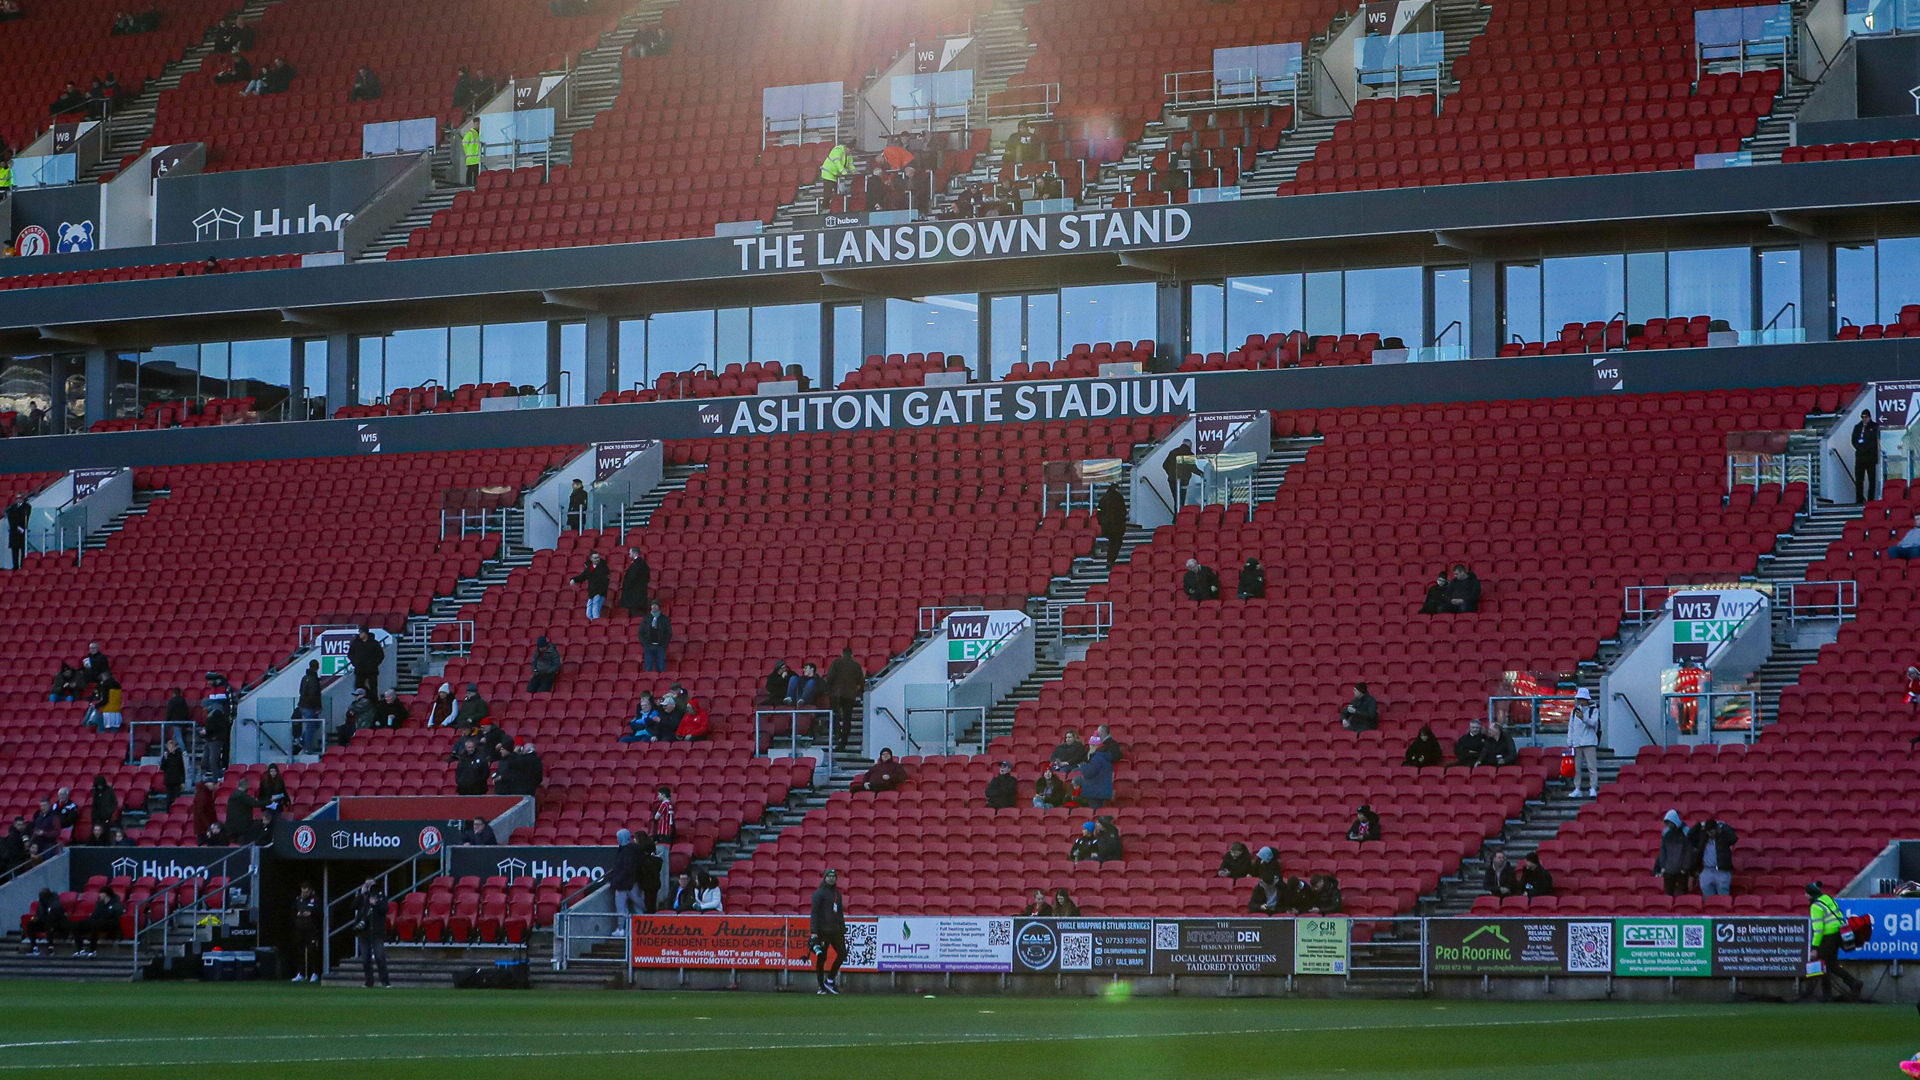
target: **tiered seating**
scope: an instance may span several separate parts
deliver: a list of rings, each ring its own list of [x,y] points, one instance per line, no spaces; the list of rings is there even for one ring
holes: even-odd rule
[[[1863,326],[1843,325],[1836,334],[1836,340],[1868,340],[1888,338],[1920,337],[1920,304],[1910,304],[1901,307],[1897,321],[1882,325],[1872,324]]]
[[[1375,350],[1382,348],[1403,348],[1398,338],[1384,342],[1379,334],[1308,335],[1300,330],[1285,334],[1250,335],[1242,346],[1228,353],[1188,354],[1181,365],[1180,371],[1256,370],[1296,367],[1369,365]]]
[[[1143,370],[1150,370],[1155,354],[1155,343],[1148,338],[1135,342],[1076,344],[1067,356],[1056,362],[1038,361],[1030,365],[1023,362],[1015,362],[1004,377],[1008,381],[1039,380],[1069,378],[1093,378],[1099,375],[1101,365],[1111,363],[1140,363]]]
[[[1233,839],[1276,846],[1293,874],[1325,869],[1340,874],[1350,913],[1399,913],[1499,828],[1557,767],[1557,749],[1502,771],[1412,773],[1398,762],[1418,725],[1433,722],[1449,740],[1480,715],[1505,670],[1569,671],[1617,627],[1623,585],[1688,575],[1748,573],[1798,507],[1803,491],[1736,496],[1724,507],[1724,443],[1728,431],[1798,427],[1818,394],[1783,390],[1328,411],[1276,416],[1278,434],[1318,431],[1327,439],[1254,516],[1188,509],[1088,598],[1114,602],[1114,632],[1017,713],[1014,733],[978,761],[926,761],[899,793],[843,796],[729,875],[730,911],[798,911],[820,865],[851,867],[852,900],[867,910],[1014,912],[1032,888],[1065,885],[1095,914],[1244,910],[1247,888],[1212,876],[1221,850]],[[990,759],[1009,758],[1027,783],[1065,727],[1084,731],[1107,722],[1126,747],[1112,811],[1129,847],[1124,862],[1070,867],[1064,855],[1082,812],[978,809]],[[1231,598],[1237,565],[1250,554],[1267,563],[1267,600],[1194,605],[1178,594],[1184,560],[1195,555],[1221,570]],[[1486,588],[1478,615],[1430,618],[1415,614],[1434,569],[1458,559],[1473,564]],[[1382,730],[1353,737],[1336,726],[1353,680],[1367,680],[1383,704]],[[1386,842],[1354,852],[1344,824],[1361,801],[1381,812]]]
[[[1168,149],[1154,156],[1128,178],[1126,191],[1117,201],[1117,205],[1146,206],[1187,202],[1187,190],[1237,185],[1241,174],[1252,169],[1259,153],[1274,151],[1293,122],[1292,106],[1226,109],[1190,115],[1191,130],[1171,135]],[[1187,167],[1181,167],[1182,153],[1186,154]]]
[[[399,899],[389,933],[397,942],[522,944],[531,929],[550,927],[562,903],[591,883],[589,878],[474,877],[442,877],[431,880],[425,890],[410,893]]]
[[[825,144],[762,148],[763,88],[840,80],[853,87],[915,39],[925,39],[949,18],[982,8],[978,0],[841,0],[828,4],[791,5],[771,0],[717,0],[668,9],[662,21],[673,42],[667,54],[627,59],[622,94],[591,128],[573,137],[573,166],[553,169],[551,182],[543,182],[541,170],[488,173],[475,192],[463,195],[389,258],[705,236],[721,221],[769,220],[775,208],[792,200],[799,184],[816,182]]]
[[[277,166],[360,157],[363,124],[433,116],[442,128],[462,119],[451,104],[456,69],[472,65],[503,85],[509,74],[524,77],[561,67],[566,56],[590,47],[617,19],[621,5],[601,0],[589,17],[557,18],[538,0],[480,0],[451,11],[436,5],[397,4],[382,0],[289,0],[269,7],[255,25],[255,46],[248,55],[258,69],[282,57],[298,71],[286,94],[241,97],[236,85],[212,82],[220,67],[212,62],[185,76],[179,88],[161,94],[151,145],[197,141],[208,143],[208,171]],[[375,101],[348,102],[354,74],[365,63],[383,82],[384,96]]]
[[[484,399],[519,396],[522,391],[506,382],[463,384],[449,392],[436,385],[395,389],[384,404],[343,406],[333,412],[333,418],[360,418],[376,416],[397,416],[480,411]]]
[[[1920,152],[1920,140],[1909,139],[1866,142],[1789,146],[1782,149],[1781,163],[1851,160],[1897,156],[1910,156]]]
[[[223,909],[226,903],[227,877],[218,875],[203,877],[108,877],[95,875],[85,882],[82,889],[60,891],[62,906],[69,919],[78,922],[91,914],[102,889],[110,885],[126,907],[120,922],[120,938],[129,940],[135,932],[136,919],[143,926],[162,918],[169,912],[204,901],[212,909]],[[36,900],[21,918],[20,929],[24,935],[28,920],[37,914],[39,906]]]
[[[183,400],[149,403],[141,417],[98,421],[90,426],[90,432],[137,430],[156,430],[175,427],[199,427],[254,422],[257,417],[256,400],[252,397]]]
[[[145,82],[159,75],[166,63],[184,54],[231,6],[224,0],[158,0],[163,19],[159,30],[148,34],[112,36],[109,32],[118,13],[145,7],[120,0],[61,0],[57,3],[22,4],[27,17],[0,23],[0,65],[9,73],[5,91],[0,93],[0,133],[10,147],[23,148],[50,126],[49,107],[69,80],[85,91],[92,79],[116,75],[125,95],[137,94]]]
[[[1623,349],[1635,351],[1707,347],[1716,322],[1710,315],[1649,318],[1644,324],[1628,324],[1618,319],[1608,322],[1566,323],[1556,340],[1549,342],[1509,342],[1501,347],[1502,357],[1594,353]],[[1718,320],[1718,330],[1725,330],[1728,324]],[[1920,308],[1916,308],[1916,318],[1920,320]]]
[[[861,366],[848,374],[840,383],[839,389],[868,389],[917,386],[924,385],[927,374],[951,371],[967,372],[965,357],[937,352],[921,353],[874,355],[867,356]]]
[[[1721,3],[1670,5],[1651,0],[1609,0],[1578,7],[1525,0],[1496,6],[1487,29],[1453,67],[1461,87],[1435,116],[1432,97],[1363,100],[1281,193],[1306,193],[1691,168],[1696,154],[1736,151],[1771,108],[1782,83],[1779,70],[1703,76],[1694,86],[1693,11]]]
[[[19,275],[0,277],[0,289],[18,289],[91,284],[159,278],[197,276],[207,273],[206,263],[202,261],[79,271]],[[302,256],[295,254],[230,259],[219,263],[221,273],[294,268],[301,266]]]
[[[0,628],[0,689],[8,708],[8,737],[0,743],[0,806],[10,816],[64,784],[82,797],[97,773],[107,775],[125,800],[136,803],[159,782],[157,770],[121,767],[128,745],[126,734],[95,734],[80,727],[83,704],[47,702],[47,687],[61,660],[77,661],[91,639],[100,641],[125,689],[127,720],[159,720],[170,687],[179,686],[197,701],[207,671],[224,671],[238,687],[252,682],[297,649],[300,625],[367,621],[397,630],[410,614],[424,614],[434,596],[451,594],[459,577],[474,575],[498,546],[498,537],[441,539],[439,508],[448,490],[528,485],[567,450],[524,449],[165,467],[135,471],[141,488],[171,490],[77,567],[69,556],[29,554],[24,571],[6,577],[10,616]]]

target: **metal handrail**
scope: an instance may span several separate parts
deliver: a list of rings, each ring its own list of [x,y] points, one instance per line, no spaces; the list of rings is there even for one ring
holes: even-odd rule
[[[1736,741],[1750,743],[1757,735],[1762,723],[1759,692],[1754,690],[1721,691],[1668,692],[1661,695],[1664,730],[1674,738],[1670,741],[1663,741],[1662,745],[1671,745],[1685,736],[1705,735],[1704,742],[1715,743],[1723,741],[1715,737],[1718,731],[1740,736]],[[1720,728],[1715,725],[1714,719],[1718,711],[1716,704],[1720,699],[1745,701],[1748,707],[1748,725],[1743,728]],[[1706,716],[1694,718],[1692,732],[1683,731],[1673,705],[1680,702],[1690,702],[1706,705]]]
[[[939,630],[948,614],[963,612],[974,612],[986,610],[982,605],[921,605],[918,610],[918,636],[928,635]]]
[[[1797,304],[1793,301],[1787,301],[1781,307],[1766,324],[1762,327],[1762,331],[1772,330],[1775,326],[1781,316],[1789,310],[1795,311],[1797,320]]]
[[[445,843],[434,853],[421,852],[368,879],[380,882],[382,891],[387,895],[391,910],[407,894],[417,891],[428,882],[448,872],[451,845]],[[353,906],[360,891],[356,888],[327,902],[323,918],[321,971],[331,971],[333,939],[338,933],[350,931]],[[397,893],[388,888],[389,880],[405,869],[411,876],[410,885]],[[431,872],[421,877],[418,871],[423,860],[434,859],[438,863]],[[347,915],[344,925],[336,926],[335,911],[344,907]],[[389,917],[389,934],[392,930],[392,921]]]
[[[153,904],[152,898],[138,909],[128,905],[134,928],[129,940],[131,947],[133,974],[137,979],[141,963],[141,942],[158,927],[161,939],[161,957],[165,956],[171,945],[171,930],[174,920],[181,915],[194,916],[229,910],[226,893],[238,885],[249,884],[249,895],[253,894],[250,884],[257,878],[259,847],[249,844],[238,848],[207,866],[205,880],[209,882],[216,877],[223,878],[222,889],[215,895],[199,894],[194,901],[181,907],[172,907],[170,894],[163,914],[142,924],[142,917]],[[235,875],[229,868],[233,860],[246,859],[246,870]],[[216,898],[220,901],[217,908],[209,902]]]
[[[1856,617],[1858,602],[1858,582],[1850,579],[1834,579],[1814,582],[1804,581],[1776,584],[1772,609],[1775,617],[1790,624],[1804,620],[1829,619],[1845,621]],[[1814,591],[1828,589],[1833,590],[1833,599],[1829,601],[1810,599],[1802,603],[1800,596],[1801,590]]]
[[[905,724],[886,707],[875,705],[870,707],[870,712],[885,715],[889,721],[898,732],[904,744],[912,748],[917,754],[919,745],[912,739]]]
[[[1634,718],[1635,722],[1645,737],[1647,744],[1660,744],[1660,742],[1648,728],[1643,719],[1638,712],[1631,699],[1624,694],[1616,691],[1613,696],[1614,700],[1624,703]]]
[[[1818,458],[1810,454],[1772,454],[1754,451],[1731,452],[1727,456],[1727,490],[1730,495],[1736,488],[1749,488],[1757,492],[1763,486],[1774,486],[1784,490],[1791,483],[1804,482],[1813,487]]]
[[[916,714],[942,716],[942,753],[950,755],[957,744],[953,734],[952,718],[957,714],[977,713],[981,734],[982,746],[987,742],[986,719],[988,711],[987,706],[960,706],[949,705],[936,707],[915,707],[906,709],[909,725]],[[916,742],[912,742],[917,753],[923,748]]]
[[[504,538],[510,514],[519,508],[503,506],[495,509],[461,510],[441,510],[440,515],[441,540],[449,539],[449,522],[458,522],[458,530],[453,533],[454,538],[464,536],[471,532],[476,532],[483,537],[491,532],[499,534]]]
[[[1045,607],[1043,629],[1050,631],[1063,640],[1070,639],[1083,639],[1104,640],[1114,625],[1113,603],[1109,601],[1083,601],[1049,601]],[[1084,625],[1077,625],[1074,631],[1070,633],[1066,625],[1065,614],[1069,609],[1092,609],[1094,617],[1090,629]]]
[[[811,708],[792,708],[788,709],[756,709],[754,715],[754,729],[756,753],[760,744],[763,716],[789,716],[791,741],[788,756],[791,760],[803,756],[800,751],[799,717],[803,715],[812,716],[827,716],[827,743],[830,754],[833,740],[832,720],[833,714],[831,709]]]

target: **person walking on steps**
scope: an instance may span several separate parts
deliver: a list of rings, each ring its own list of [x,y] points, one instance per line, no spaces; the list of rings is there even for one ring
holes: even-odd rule
[[[838,994],[837,977],[846,953],[844,900],[837,886],[838,876],[836,870],[829,868],[823,874],[822,883],[812,896],[810,923],[810,943],[818,985],[817,994]],[[833,954],[829,963],[829,950]]]
[[[368,989],[374,987],[376,967],[381,988],[390,988],[386,950],[389,901],[377,879],[370,879],[361,886],[357,900],[354,927],[357,931],[363,964],[364,984]]]
[[[1839,965],[1838,958],[1847,921],[1837,901],[1825,893],[1821,882],[1815,881],[1804,887],[1810,902],[1809,914],[1814,957],[1819,964],[1818,987],[1821,1000],[1835,1000],[1833,984],[1836,979],[1847,988],[1846,999],[1858,1000],[1862,997],[1863,983]]]

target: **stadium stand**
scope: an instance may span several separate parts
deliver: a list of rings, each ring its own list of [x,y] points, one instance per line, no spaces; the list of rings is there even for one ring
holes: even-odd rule
[[[175,427],[198,427],[255,422],[257,416],[255,399],[251,397],[156,402],[149,404],[141,417],[99,421],[89,426],[91,432],[138,430],[156,430]]]
[[[206,261],[158,264],[110,269],[19,275],[0,277],[0,289],[13,289],[79,285],[158,278],[198,276],[212,272],[224,273],[293,268],[301,265],[301,255],[281,255],[239,258],[218,262],[218,271],[209,271]]]
[[[1550,342],[1510,342],[1502,346],[1500,356],[1558,355],[1586,353],[1601,353],[1622,349],[1633,351],[1707,347],[1716,321],[1709,315],[1649,318],[1644,324],[1623,322],[1617,318],[1610,322],[1566,323],[1559,338]],[[1727,325],[1722,320],[1718,329],[1725,330]]]
[[[1869,324],[1864,326],[1842,325],[1836,334],[1836,340],[1870,340],[1884,338],[1900,338],[1920,335],[1920,304],[1907,304],[1900,308],[1898,321],[1886,324]]]
[[[844,390],[915,386],[924,385],[926,375],[951,371],[968,372],[965,357],[937,352],[867,356],[861,365],[842,379],[838,388]]]
[[[1207,371],[1273,369],[1291,367],[1346,366],[1369,364],[1376,349],[1404,347],[1397,338],[1384,341],[1379,334],[1308,335],[1301,330],[1285,334],[1250,335],[1241,347],[1227,353],[1187,354],[1179,370],[1186,372]]]
[[[441,7],[389,3],[382,0],[284,0],[269,7],[253,27],[257,39],[249,57],[258,67],[284,57],[298,72],[288,93],[241,97],[232,84],[215,83],[216,65],[208,63],[161,96],[151,145],[198,141],[208,143],[207,171],[269,167],[360,157],[362,124],[432,116],[443,128],[464,118],[451,105],[456,72],[471,66],[503,86],[509,76],[526,77],[561,67],[566,56],[588,47],[618,18],[613,4],[594,5],[592,15],[561,19],[536,0],[485,0],[450,11]],[[354,72],[366,64],[380,77],[385,95],[373,101],[348,101]]]
[[[1869,142],[1791,146],[1783,148],[1781,160],[1783,164],[1806,162],[1851,160],[1913,155],[1920,152],[1920,140],[1901,139]]]
[[[1622,585],[1747,572],[1791,521],[1805,491],[1724,497],[1724,443],[1729,431],[1799,427],[1808,409],[1836,404],[1840,393],[1807,389],[1330,411],[1276,416],[1280,436],[1318,432],[1325,440],[1248,521],[1213,510],[1187,509],[1088,598],[1114,602],[1114,632],[1017,713],[1015,730],[978,759],[922,760],[900,792],[844,794],[728,875],[735,911],[793,911],[821,865],[849,867],[850,894],[866,905],[955,914],[1016,911],[1032,888],[1068,886],[1089,913],[1244,910],[1246,888],[1212,876],[1220,851],[1233,839],[1276,846],[1293,875],[1325,870],[1340,875],[1349,912],[1370,916],[1405,912],[1559,773],[1531,750],[1515,768],[1411,774],[1398,764],[1402,748],[1421,723],[1439,724],[1449,742],[1469,718],[1482,715],[1503,671],[1572,671],[1618,623]],[[1124,862],[1068,864],[1065,851],[1084,810],[977,810],[990,759],[1009,758],[1027,782],[1067,727],[1083,731],[1107,722],[1127,749],[1111,812],[1128,843]],[[1194,605],[1179,595],[1180,568],[1190,555],[1225,569],[1251,554],[1267,562],[1267,600]],[[1489,590],[1477,618],[1435,619],[1414,614],[1433,568],[1459,560],[1472,563]],[[1381,730],[1353,737],[1338,729],[1337,711],[1353,681],[1367,680],[1384,703]],[[1355,854],[1343,831],[1354,804],[1367,802],[1382,813],[1386,842]],[[899,829],[901,819],[957,823],[936,831]],[[1675,532],[1678,521],[1700,522],[1700,532]]]

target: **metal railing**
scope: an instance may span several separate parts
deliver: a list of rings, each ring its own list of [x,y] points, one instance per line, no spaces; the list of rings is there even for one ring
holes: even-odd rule
[[[1661,695],[1665,739],[1662,744],[1671,745],[1678,741],[1713,743],[1751,743],[1757,735],[1762,724],[1759,695],[1755,690],[1668,692]]]
[[[378,881],[389,902],[389,934],[401,900],[408,893],[416,891],[430,881],[447,873],[450,859],[450,845],[444,845],[435,853],[422,852],[368,879]],[[329,973],[333,968],[333,939],[342,934],[352,934],[353,950],[345,955],[347,959],[358,955],[359,936],[352,926],[359,893],[358,887],[327,901],[323,916],[321,970]],[[331,867],[323,867],[323,876],[330,887]],[[397,891],[391,886],[403,878],[407,884]]]
[[[159,729],[151,744],[163,753],[166,739],[179,738],[186,763],[185,787],[190,792],[200,779],[198,733],[197,725],[190,720],[184,723],[161,721],[131,720],[124,723],[127,734],[127,752],[125,760],[126,764],[137,764],[146,754],[136,752],[138,740],[136,736],[137,729],[146,728]]]
[[[150,899],[137,908],[129,903],[128,912],[133,918],[133,932],[130,938],[134,978],[138,978],[143,961],[143,946],[150,946],[157,935],[160,957],[167,957],[177,938],[182,943],[200,940],[200,922],[216,913],[234,910],[235,889],[245,889],[246,900],[238,906],[251,907],[258,898],[254,886],[257,882],[259,847],[249,845],[238,848],[206,867],[206,876],[195,887],[196,897],[186,905],[173,907],[173,890],[169,890],[165,900]],[[190,924],[184,933],[176,935],[174,925],[184,917]],[[218,890],[206,889],[217,878],[222,880]],[[158,915],[153,915],[156,902],[161,906]]]
[[[987,122],[1003,120],[1043,119],[1052,117],[1061,100],[1061,88],[1059,82],[1009,87],[995,95],[982,94],[980,98],[982,119]],[[995,102],[990,99],[996,95],[1002,100]]]
[[[938,631],[942,626],[947,615],[962,612],[974,612],[986,610],[982,605],[923,605],[918,608],[918,636],[929,635]]]
[[[1223,72],[1213,69],[1167,73],[1163,75],[1163,93],[1171,108],[1201,110],[1214,108],[1290,104],[1294,107],[1293,123],[1297,125],[1300,112],[1301,77],[1299,73],[1280,76],[1258,76],[1250,68],[1232,68]]]
[[[1792,85],[1792,65],[1786,62],[1789,57],[1792,40],[1789,36],[1718,43],[1703,43],[1696,41],[1694,45],[1695,74],[1693,81],[1697,84],[1708,71],[1708,66],[1737,64],[1741,73],[1772,68],[1783,68],[1783,86],[1790,89]]]
[[[1048,601],[1039,630],[1054,635],[1063,640],[1105,640],[1114,625],[1113,603],[1108,601]],[[1074,616],[1069,619],[1068,612],[1073,612]]]
[[[1775,587],[1772,606],[1775,620],[1791,624],[1811,620],[1848,620],[1856,617],[1858,601],[1858,582],[1851,580],[1838,579],[1826,581],[1778,583]]]
[[[440,510],[440,537],[443,541],[451,536],[456,538],[476,534],[482,537],[491,534],[504,537],[510,521],[509,515],[519,512],[515,507],[501,507],[493,509],[478,509]]]
[[[823,754],[830,763],[834,738],[832,709],[812,708],[774,709],[756,709],[754,715],[754,730],[756,754],[762,744],[763,718],[766,724],[765,731],[769,738],[768,747],[769,751],[776,748],[772,742],[780,737],[777,724],[772,723],[772,718],[787,717],[789,742],[787,758],[802,758],[800,738],[800,720],[801,716],[816,717],[826,716],[826,736]],[[808,736],[817,741],[817,732]]]
[[[1517,740],[1565,734],[1577,700],[1571,692],[1563,694],[1529,695],[1490,695],[1488,699],[1487,721],[1500,726]]]
[[[1747,488],[1757,492],[1764,487],[1784,488],[1793,483],[1805,483],[1817,491],[1817,456],[1811,453],[1795,454],[1772,454],[1756,452],[1735,452],[1727,454],[1726,471],[1727,490],[1730,495],[1736,489]]]
[[[620,915],[613,901],[611,888],[603,880],[591,882],[565,897],[555,915],[553,929],[552,966],[557,971],[565,971],[573,963],[616,963],[630,979],[631,965],[625,945],[631,919]],[[622,943],[619,958],[605,959],[584,955],[589,950],[600,943]]]
[[[955,717],[972,714],[980,729],[982,746],[987,742],[986,719],[988,709],[984,706],[959,706],[950,705],[941,707],[911,707],[906,710],[909,729],[915,716],[940,716],[942,736],[939,753],[950,756],[959,741],[956,737]],[[914,753],[926,753],[930,748],[909,737],[909,741]]]
[[[477,640],[476,623],[469,619],[430,619],[423,623],[409,626],[408,636],[401,640],[406,644],[422,648],[428,657],[469,656]],[[452,640],[448,640],[438,632],[453,627],[454,635]]]
[[[899,736],[903,745],[912,748],[917,752],[917,745],[912,738],[906,725],[888,707],[875,705],[869,708],[868,713],[869,717],[880,716],[884,715]]]
[[[761,146],[763,150],[771,146],[796,145],[819,141],[842,142],[842,109],[832,113],[810,114],[803,112],[797,116],[762,119]]]

